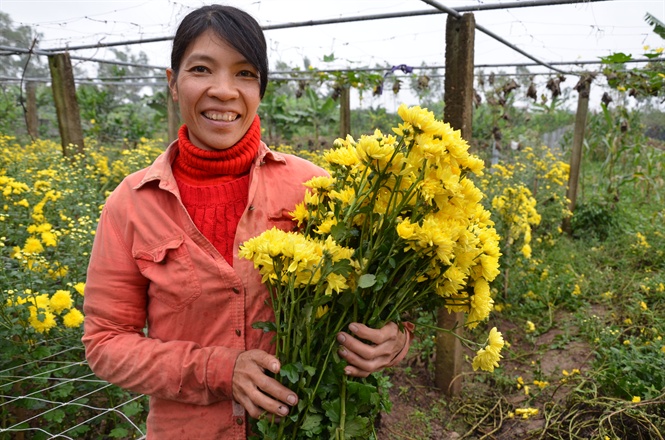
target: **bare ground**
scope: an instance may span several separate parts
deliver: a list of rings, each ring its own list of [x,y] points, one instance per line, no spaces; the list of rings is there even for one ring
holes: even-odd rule
[[[591,347],[580,338],[571,317],[559,312],[555,318],[556,326],[535,338],[528,338],[524,333],[509,322],[497,322],[498,326],[511,346],[505,350],[505,357],[495,375],[500,375],[501,379],[495,379],[493,374],[473,372],[470,362],[466,362],[462,375],[463,384],[461,394],[455,397],[449,397],[435,386],[434,376],[426,366],[434,360],[424,362],[415,356],[410,357],[392,372],[390,396],[393,405],[391,413],[381,415],[377,432],[379,440],[419,439],[439,439],[443,440],[478,439],[515,440],[537,438],[545,426],[544,405],[564,404],[572,387],[567,382],[563,371],[572,372],[576,369],[583,371],[589,367],[592,354]],[[517,408],[538,408],[538,414],[526,419],[508,414]],[[518,387],[517,377],[521,377],[530,390],[528,397],[523,386]],[[537,378],[548,383],[542,390],[533,381]],[[470,360],[475,353],[468,351],[467,355]],[[503,380],[502,387],[497,384],[497,380]]]

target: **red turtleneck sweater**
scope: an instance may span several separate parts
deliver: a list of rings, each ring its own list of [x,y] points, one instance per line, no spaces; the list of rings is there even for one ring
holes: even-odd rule
[[[180,129],[178,137],[178,154],[173,164],[173,173],[178,185],[182,202],[196,226],[221,254],[229,264],[233,266],[233,245],[236,229],[248,201],[249,170],[257,153],[260,140],[260,121],[257,115],[244,137],[229,149],[209,151],[198,148],[189,141],[187,128],[184,124]]]

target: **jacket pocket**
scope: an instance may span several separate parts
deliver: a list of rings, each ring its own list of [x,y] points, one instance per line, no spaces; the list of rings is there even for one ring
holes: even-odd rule
[[[277,210],[279,211],[272,212],[268,214],[268,229],[275,227],[279,229],[284,231],[291,232],[297,230],[297,222],[292,219],[287,210]]]
[[[135,250],[134,257],[138,266],[144,276],[150,280],[149,295],[176,310],[181,310],[201,295],[201,285],[195,271],[191,256],[185,243],[184,237],[180,235],[165,240],[146,249]]]

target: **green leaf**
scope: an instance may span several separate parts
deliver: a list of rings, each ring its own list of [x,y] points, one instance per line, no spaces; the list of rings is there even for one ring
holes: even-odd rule
[[[308,436],[317,435],[321,433],[323,429],[322,421],[323,417],[318,414],[307,414],[300,428],[302,432],[309,434]]]
[[[112,438],[128,438],[129,436],[129,432],[126,428],[120,427],[115,427],[108,435]]]
[[[55,409],[57,410],[50,411],[46,413],[44,413],[44,417],[47,421],[54,422],[59,424],[63,421],[65,417],[65,413],[64,411],[60,409]]]
[[[295,364],[288,364],[282,366],[279,373],[281,377],[285,377],[288,381],[292,383],[296,383],[299,379],[302,368],[299,368],[299,365]]]
[[[374,274],[364,274],[359,278],[358,283],[358,287],[361,288],[368,288],[373,286],[376,282],[376,278]]]
[[[339,397],[331,401],[327,401],[323,402],[322,406],[325,411],[325,415],[335,424],[339,424],[341,418],[340,415],[341,402]]]
[[[132,417],[140,413],[143,409],[143,408],[140,402],[135,401],[127,404],[123,406],[122,411],[125,415],[131,418]]]
[[[328,55],[324,55],[323,60],[325,62],[331,62],[335,61],[335,57],[334,53],[332,53]]]
[[[276,331],[276,326],[274,322],[256,322],[252,324],[252,328],[262,330],[267,333],[267,332]]]
[[[622,64],[632,60],[634,58],[630,55],[627,55],[623,53],[619,52],[620,53],[615,53],[605,57],[601,57],[601,61],[605,64]]]
[[[366,438],[369,433],[370,421],[367,417],[358,417],[356,416],[351,419],[347,418],[345,424],[345,436],[348,438]]]

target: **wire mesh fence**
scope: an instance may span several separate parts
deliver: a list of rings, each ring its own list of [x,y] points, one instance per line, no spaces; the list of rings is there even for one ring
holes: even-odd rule
[[[3,363],[7,367],[0,371],[0,438],[25,439],[83,439],[120,438],[145,439],[145,420],[148,404],[146,396],[130,393],[95,377],[84,358],[83,346],[76,346],[26,362],[17,362],[6,358]],[[48,352],[47,347],[37,347],[36,352]]]

